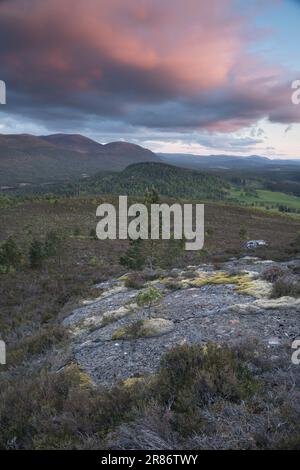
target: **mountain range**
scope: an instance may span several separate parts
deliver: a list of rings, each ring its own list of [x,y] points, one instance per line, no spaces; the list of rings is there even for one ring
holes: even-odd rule
[[[151,151],[137,145],[125,142],[114,142],[103,145],[81,135],[57,134],[45,136],[35,136],[27,134],[17,135],[0,135],[0,187],[8,186],[45,183],[70,180],[75,178],[92,175],[100,171],[119,171],[131,164],[154,161],[159,162],[160,158]]]
[[[14,135],[0,135],[0,188],[3,189],[72,181],[76,179],[90,177],[100,172],[120,172],[130,165],[140,163],[155,162],[194,170],[210,172],[223,176],[234,176],[238,171],[248,175],[257,176],[257,172],[262,174],[267,171],[266,179],[283,180],[299,182],[300,160],[272,160],[268,158],[254,155],[249,157],[220,155],[210,155],[206,156],[187,154],[169,154],[163,153],[157,154],[138,145],[122,141],[101,144],[80,134],[55,134],[43,136],[36,136],[28,134],[18,134]]]
[[[255,155],[249,156],[212,155],[202,156],[203,155],[184,154],[159,153],[158,155],[164,163],[186,168],[196,169],[225,170],[240,169],[238,170],[249,169],[256,169],[259,167],[273,169],[289,166],[296,166],[299,168],[300,164],[300,160],[294,159],[295,160],[271,159],[264,157]]]

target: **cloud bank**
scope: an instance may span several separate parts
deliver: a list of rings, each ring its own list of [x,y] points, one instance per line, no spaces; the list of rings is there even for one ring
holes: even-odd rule
[[[90,0],[9,0],[0,2],[0,41],[1,75],[8,85],[8,104],[6,111],[14,116],[23,116],[49,128],[55,124],[80,130],[87,122],[96,129],[106,123],[118,129],[141,128],[151,131],[188,133],[198,131],[225,133],[232,132],[254,124],[262,119],[287,125],[300,122],[300,110],[290,104],[290,82],[294,77],[289,72],[271,64],[250,49],[270,32],[256,26],[254,20],[261,6],[253,1],[251,8],[238,8],[235,0]]]

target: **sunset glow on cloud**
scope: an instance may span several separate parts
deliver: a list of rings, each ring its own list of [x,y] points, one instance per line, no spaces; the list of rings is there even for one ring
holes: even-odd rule
[[[291,82],[300,77],[300,63],[297,70],[297,49],[293,47],[293,39],[299,43],[300,34],[293,22],[288,25],[288,19],[300,14],[300,3],[295,0],[267,0],[262,7],[259,1],[214,0],[80,0],[0,0],[0,78],[7,83],[7,107],[1,109],[0,132],[31,132],[35,133],[66,132],[83,133],[101,141],[125,139],[145,145],[154,150],[202,153],[261,154],[280,157],[289,156],[300,157],[298,138],[300,127],[300,107],[291,104]],[[286,53],[282,40],[286,36]],[[286,14],[286,21],[277,21]]]

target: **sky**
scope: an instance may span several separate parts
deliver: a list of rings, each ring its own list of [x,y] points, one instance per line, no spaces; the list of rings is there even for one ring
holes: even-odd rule
[[[152,0],[47,0],[0,0],[0,79],[5,81],[7,89],[7,105],[0,105],[0,133],[30,133],[38,135],[60,132],[83,134],[103,143],[118,140],[124,140],[139,144],[158,152],[242,155],[263,155],[272,158],[300,158],[300,107],[291,102],[292,82],[300,79],[300,0]]]

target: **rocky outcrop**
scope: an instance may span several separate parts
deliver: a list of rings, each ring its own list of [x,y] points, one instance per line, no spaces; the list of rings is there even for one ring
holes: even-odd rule
[[[231,260],[223,265],[221,270],[216,270],[212,265],[190,266],[184,270],[174,270],[169,273],[161,272],[159,278],[145,284],[141,290],[126,288],[124,278],[110,280],[96,286],[99,290],[99,296],[95,299],[85,300],[64,322],[72,336],[72,358],[95,382],[110,385],[118,381],[153,373],[159,365],[161,356],[169,349],[177,344],[188,343],[204,343],[211,341],[222,343],[233,343],[242,339],[258,338],[270,347],[279,347],[286,343],[290,344],[298,334],[300,299],[285,297],[278,299],[269,299],[272,284],[260,279],[260,273],[268,266],[272,266],[272,261],[263,262],[255,258],[248,257],[240,260]],[[158,305],[152,307],[149,319],[149,309],[137,306],[136,297],[150,286],[160,290],[162,297]]]

